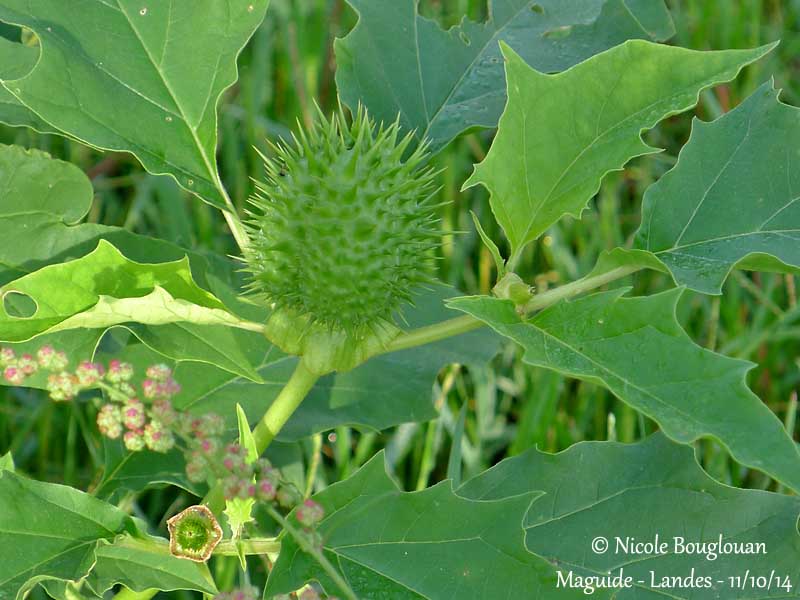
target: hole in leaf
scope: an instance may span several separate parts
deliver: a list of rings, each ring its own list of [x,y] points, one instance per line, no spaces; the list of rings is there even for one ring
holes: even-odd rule
[[[563,39],[567,37],[571,34],[572,30],[572,26],[563,26],[551,30],[544,33],[543,37],[547,39],[556,40]]]
[[[4,67],[3,75],[5,79],[10,80],[23,78],[31,72],[38,61],[40,50],[40,43],[39,36],[31,29],[6,23],[0,21],[0,38],[12,43],[4,45],[8,60]]]
[[[31,318],[36,314],[38,307],[35,301],[29,295],[19,292],[11,291],[3,295],[3,303],[4,309],[7,315],[14,318]]]
[[[538,14],[544,14],[544,8],[540,5],[535,3],[530,6],[531,11]]]
[[[465,45],[470,46],[471,42],[470,38],[462,31],[458,33],[461,40]]]

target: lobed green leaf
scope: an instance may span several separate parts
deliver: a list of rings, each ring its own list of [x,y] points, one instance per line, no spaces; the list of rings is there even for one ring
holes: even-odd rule
[[[770,51],[773,46],[744,50],[701,52],[632,40],[587,60],[560,74],[549,75],[536,71],[508,46],[504,45],[509,101],[500,121],[498,133],[488,154],[465,184],[465,188],[482,183],[491,193],[491,207],[511,244],[513,257],[567,213],[578,218],[591,197],[598,191],[602,179],[608,172],[621,169],[631,158],[659,151],[644,143],[640,134],[665,118],[694,106],[702,89],[733,79],[742,68]]]
[[[344,38],[336,41],[337,82],[342,99],[352,108],[363,102],[378,121],[392,122],[399,117],[402,126],[429,142],[436,152],[465,130],[477,127],[495,127],[506,102],[502,61],[498,42],[503,41],[516,50],[529,64],[544,72],[562,71],[591,56],[629,39],[640,38],[661,41],[673,36],[674,30],[670,16],[662,0],[644,2],[633,0],[498,0],[489,3],[491,17],[485,24],[465,20],[458,26],[444,32],[437,23],[418,15],[418,0],[347,0],[359,16],[359,24]]]
[[[268,0],[174,0],[170,2],[144,2],[128,0],[97,0],[82,3],[78,19],[74,7],[58,0],[31,3],[24,0],[3,0],[0,4],[0,20],[31,29],[39,37],[41,54],[30,72],[15,78],[2,80],[2,85],[19,103],[55,129],[97,148],[132,152],[152,174],[170,173],[182,186],[217,207],[225,207],[215,159],[217,136],[217,105],[222,92],[236,81],[236,57],[264,17]],[[12,125],[31,125],[14,112],[0,115],[0,119]],[[18,44],[14,55],[29,60],[30,49]]]
[[[325,508],[325,518],[319,526],[324,552],[360,598],[433,599],[455,596],[464,600],[513,597],[522,590],[531,597],[579,598],[584,595],[578,590],[556,589],[554,565],[527,551],[523,542],[522,521],[536,493],[487,501],[474,501],[455,495],[449,481],[420,492],[406,493],[401,491],[386,472],[382,452],[350,478],[333,485],[313,498]],[[330,594],[339,592],[313,558],[301,551],[292,538],[287,537],[282,544],[281,553],[270,575],[264,595],[286,593],[310,580],[320,580]]]
[[[723,283],[736,264],[754,270],[798,272],[800,264],[800,110],[779,102],[778,93],[770,83],[765,83],[736,109],[711,123],[694,120],[690,141],[685,145],[674,168],[648,189],[644,198],[642,224],[636,235],[636,247],[651,252],[667,267],[677,283],[705,293],[719,294]]]
[[[48,579],[75,581],[86,576],[94,564],[94,553],[100,541],[110,541],[123,532],[136,530],[133,521],[127,514],[112,506],[69,487],[29,480],[6,470],[0,470],[0,545],[4,550],[0,566],[0,598],[21,599],[32,586]]]
[[[557,565],[560,570],[586,576],[616,574],[621,569],[636,582],[633,588],[617,590],[612,596],[620,600],[640,600],[663,597],[666,588],[654,586],[665,576],[685,578],[694,570],[697,577],[711,577],[711,588],[668,586],[669,597],[684,600],[770,597],[799,598],[798,590],[753,590],[751,595],[741,591],[728,578],[746,574],[769,578],[771,573],[797,581],[800,544],[797,525],[800,503],[797,497],[728,487],[713,480],[697,465],[692,448],[675,443],[658,433],[634,445],[601,442],[582,442],[555,456],[534,449],[506,460],[464,484],[456,493],[474,500],[490,501],[541,491],[524,520],[527,550]],[[718,542],[764,544],[765,554],[722,554],[713,559],[677,551],[673,539],[679,537],[689,542],[714,544]],[[651,542],[656,538],[669,544],[667,553],[637,555],[617,550],[617,538]],[[607,553],[591,552],[591,541],[600,535],[611,542]]]
[[[725,357],[697,346],[681,328],[675,316],[676,304],[683,290],[677,289],[649,297],[623,298],[624,289],[594,295],[552,306],[527,321],[521,320],[510,301],[484,297],[454,299],[448,304],[485,322],[497,332],[519,343],[526,350],[522,360],[529,364],[555,370],[570,376],[604,385],[619,398],[658,422],[667,435],[679,442],[689,443],[705,436],[715,437],[743,464],[763,471],[796,490],[800,489],[800,452],[777,418],[745,384],[745,374],[753,367],[752,363]]]

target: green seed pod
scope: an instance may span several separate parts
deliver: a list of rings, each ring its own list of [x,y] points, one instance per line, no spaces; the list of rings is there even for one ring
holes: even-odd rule
[[[328,120],[321,113],[310,131],[300,131],[293,143],[274,146],[275,159],[265,159],[267,182],[258,184],[247,226],[251,243],[246,255],[247,269],[252,276],[251,288],[274,309],[265,331],[270,340],[288,353],[304,355],[309,368],[321,373],[352,368],[380,350],[399,332],[393,321],[397,310],[410,299],[414,288],[432,279],[432,251],[440,242],[434,197],[436,171],[423,164],[427,156],[424,144],[403,160],[412,136],[399,137],[399,124],[376,126],[361,107],[350,126],[342,112]]]

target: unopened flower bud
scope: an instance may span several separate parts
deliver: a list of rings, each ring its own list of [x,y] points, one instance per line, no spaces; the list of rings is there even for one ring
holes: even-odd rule
[[[151,406],[151,412],[153,416],[166,426],[170,426],[174,424],[178,418],[178,414],[168,399],[156,399]]]
[[[16,356],[12,348],[2,347],[0,350],[0,367],[14,366],[16,360]]]
[[[263,501],[270,502],[275,499],[276,493],[276,487],[273,482],[267,479],[262,479],[257,481],[256,488],[258,498]]]
[[[145,446],[145,442],[142,430],[132,430],[126,432],[123,437],[125,447],[130,451],[137,452],[143,450]]]
[[[273,468],[271,463],[268,459],[264,458],[259,458],[253,466],[256,474],[266,475],[272,472]]]
[[[122,362],[117,359],[113,359],[109,364],[108,370],[106,374],[106,379],[113,384],[117,384],[130,381],[134,373],[132,365],[128,363]]]
[[[111,439],[118,439],[122,433],[122,415],[119,407],[112,404],[104,404],[101,408],[97,415],[97,422],[98,428],[101,434]]]
[[[292,486],[284,485],[279,488],[276,494],[276,498],[281,507],[286,508],[292,508],[301,501],[301,497],[298,491]]]
[[[205,481],[209,474],[206,462],[202,459],[194,458],[187,462],[186,467],[186,473],[188,478],[191,482],[198,483]]]
[[[122,381],[124,382],[116,384],[116,388],[123,394],[129,398],[133,398],[136,394],[136,388],[126,381]]]
[[[218,442],[214,439],[208,438],[204,438],[199,442],[198,446],[200,451],[205,455],[210,456],[216,453],[219,447]]]
[[[239,495],[243,486],[241,479],[235,476],[229,476],[223,482],[223,494],[226,499],[233,499],[239,497]]]
[[[14,366],[9,366],[4,369],[3,374],[4,378],[9,384],[17,386],[22,384],[25,380],[26,376],[22,369]]]
[[[225,430],[225,424],[224,420],[220,415],[213,413],[207,413],[201,417],[198,427],[199,435],[213,437],[221,436]]]
[[[66,372],[62,372],[57,374],[52,374],[48,377],[47,388],[51,398],[56,401],[67,401],[72,399],[80,392],[80,386],[76,376]]]
[[[22,355],[18,361],[17,366],[26,375],[24,376],[29,376],[35,373],[38,369],[38,363],[31,354],[26,353]]]
[[[164,427],[158,420],[153,420],[144,427],[144,438],[147,448],[154,451],[163,453],[169,451],[174,445],[175,441],[172,432]]]
[[[93,363],[88,361],[83,361],[78,366],[75,373],[76,376],[80,385],[84,387],[92,386],[102,379],[104,372],[103,366],[97,363]]]
[[[167,365],[161,364],[157,364],[151,366],[147,368],[146,373],[147,378],[154,380],[157,382],[162,382],[166,381],[171,378],[172,374],[171,369]]]
[[[62,352],[56,352],[50,344],[45,346],[42,346],[36,354],[36,361],[38,362],[40,367],[49,371],[62,371],[67,368],[69,361],[66,354]]]
[[[123,408],[123,421],[127,429],[136,430],[141,428],[144,426],[146,418],[144,407],[141,401],[140,401],[134,397],[126,402]]]
[[[320,504],[310,499],[306,499],[296,510],[295,515],[299,523],[308,527],[313,527],[324,519],[324,510]]]
[[[65,352],[61,351],[56,351],[52,359],[50,367],[47,368],[52,371],[62,371],[66,369],[69,364],[69,360]]]

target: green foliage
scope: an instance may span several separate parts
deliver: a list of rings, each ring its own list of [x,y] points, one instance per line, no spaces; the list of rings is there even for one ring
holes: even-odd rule
[[[121,584],[134,591],[142,591],[152,589],[167,591],[184,590],[194,590],[210,594],[216,593],[216,587],[206,565],[180,559],[169,554],[166,543],[148,543],[129,536],[123,536],[111,544],[100,544],[95,552],[97,562],[82,590],[89,588],[101,598],[103,593],[114,585]]]
[[[727,487],[716,482],[700,469],[690,448],[670,442],[659,433],[633,446],[608,443],[580,443],[562,454],[552,455],[533,450],[505,461],[463,485],[456,493],[473,500],[492,501],[537,491],[541,493],[523,519],[528,551],[584,576],[599,576],[620,571],[645,583],[612,595],[616,598],[635,599],[653,598],[665,592],[654,585],[651,572],[656,573],[655,584],[660,584],[663,577],[685,577],[695,566],[697,575],[723,581],[726,589],[728,578],[747,571],[768,577],[771,572],[795,576],[800,547],[796,521],[800,505],[795,497]],[[765,543],[767,554],[721,553],[713,561],[677,551],[672,544],[666,554],[642,556],[632,560],[629,554],[587,552],[588,541],[599,535],[613,541],[617,536],[652,541],[657,533],[662,541],[680,537],[687,541],[718,543],[720,539],[736,544]],[[669,590],[679,598],[718,599],[720,588],[679,589],[670,585]],[[780,590],[783,597],[798,598],[797,591]]]
[[[695,104],[702,89],[734,78],[741,68],[763,56],[771,47],[740,51],[698,52],[641,41],[629,41],[590,59],[561,74],[549,75],[536,71],[508,46],[503,46],[510,100],[500,121],[498,134],[486,159],[478,165],[464,187],[481,184],[490,190],[492,210],[510,242],[514,256],[567,213],[579,218],[589,199],[599,190],[602,178],[610,171],[619,170],[633,157],[659,152],[642,141],[641,133],[665,118],[688,109]]]
[[[584,598],[589,591],[557,584],[566,572],[594,578],[619,570],[643,582],[629,589],[598,589],[593,596],[607,598],[800,597],[794,588],[735,590],[731,575],[798,577],[799,530],[800,455],[795,441],[798,321],[797,109],[779,101],[774,83],[757,86],[774,67],[791,82],[793,9],[748,0],[729,6],[682,0],[670,2],[683,46],[754,49],[701,51],[657,44],[676,32],[663,0],[418,0],[277,1],[265,19],[268,0],[64,1],[0,0],[0,121],[21,128],[0,130],[0,546],[0,598],[144,598],[160,590],[179,600],[242,593],[289,594],[309,585],[342,598]],[[593,537],[765,543],[767,553],[706,558],[676,553],[593,552]],[[684,577],[698,567],[717,584],[709,588],[658,587],[651,577]],[[55,405],[40,393],[50,379],[75,383],[79,395]],[[638,271],[633,292],[600,289]],[[690,43],[686,24],[721,22]],[[696,106],[700,118],[691,127],[680,113]],[[64,372],[53,365],[54,348],[66,353]],[[733,36],[731,13],[749,22]],[[266,164],[249,212],[243,208]],[[294,139],[284,123],[300,116]],[[784,101],[799,98],[792,83]]]
[[[94,552],[100,541],[112,541],[117,535],[127,531],[134,531],[134,524],[130,517],[118,509],[71,488],[29,480],[4,469],[0,474],[0,546],[10,551],[0,563],[0,598],[19,598],[34,585],[47,579],[77,580],[89,573],[95,561]]]
[[[542,72],[562,71],[591,56],[629,39],[640,38],[663,42],[674,33],[671,19],[661,0],[647,3],[624,0],[540,0],[489,1],[491,17],[486,23],[475,23],[465,19],[459,26],[444,32],[436,23],[417,14],[419,0],[347,0],[359,15],[359,23],[346,37],[336,41],[337,82],[344,101],[352,108],[363,102],[378,120],[393,122],[399,113],[401,125],[420,139],[428,139],[434,152],[439,150],[462,132],[477,127],[495,127],[506,100],[499,42],[503,41],[516,50],[526,62]],[[570,34],[563,39],[553,33],[565,30]]]
[[[182,454],[174,449],[164,454],[152,452],[127,452],[119,440],[110,440],[106,438],[103,441],[103,457],[104,461],[102,478],[92,491],[95,496],[108,500],[119,498],[126,492],[136,492],[156,486],[173,485],[184,489],[198,496],[204,495],[205,487],[188,481],[185,471],[185,462]]]
[[[365,597],[388,597],[401,599],[438,598],[456,591],[464,599],[486,598],[487,593],[504,597],[523,589],[535,596],[552,591],[555,570],[553,565],[526,551],[519,525],[536,494],[525,494],[494,501],[472,501],[455,495],[448,481],[421,492],[403,493],[386,473],[380,453],[350,479],[330,487],[314,498],[325,508],[326,517],[320,526],[325,551],[334,559],[343,576]],[[265,594],[285,593],[310,579],[320,579],[331,593],[337,592],[319,567],[288,540],[271,574]],[[557,593],[557,598],[579,598],[579,592]]]
[[[130,261],[108,242],[101,240],[96,250],[80,259],[46,267],[3,286],[4,298],[20,293],[35,303],[35,310],[23,318],[8,313],[8,305],[0,309],[1,340],[12,342],[26,341],[38,335],[73,329],[104,329],[129,322],[149,346],[159,349],[162,340],[167,347],[165,354],[181,344],[179,335],[164,335],[164,330],[149,332],[147,326],[161,326],[177,322],[189,324],[178,326],[189,332],[201,325],[200,333],[191,336],[195,345],[199,339],[205,342],[204,346],[186,349],[182,355],[189,359],[212,361],[238,374],[257,380],[258,376],[249,366],[240,350],[237,338],[224,326],[236,325],[241,321],[229,313],[219,299],[195,285],[186,259],[170,263],[146,265]]]
[[[180,185],[216,206],[225,207],[214,156],[217,140],[217,104],[223,91],[236,81],[236,57],[263,17],[269,0],[253,0],[247,3],[234,0],[145,4],[128,0],[86,3],[80,7],[80,19],[74,19],[74,8],[56,0],[39,3],[9,0],[0,4],[0,20],[32,29],[40,41],[40,55],[33,69],[18,78],[4,78],[3,87],[24,107],[58,131],[99,148],[132,152],[152,173],[170,173]],[[30,125],[30,116],[23,120],[16,110],[0,116],[0,121],[15,125]],[[31,61],[31,48],[16,44],[15,61]]]
[[[554,369],[569,375],[605,385],[617,396],[659,423],[667,435],[683,443],[692,442],[702,436],[714,436],[742,463],[763,470],[795,489],[800,489],[800,453],[780,422],[746,386],[745,375],[751,364],[721,356],[698,346],[685,334],[675,318],[676,306],[682,290],[678,289],[648,297],[622,298],[623,290],[595,294],[572,302],[558,304],[539,313],[528,321],[521,320],[510,301],[488,298],[463,298],[450,301],[450,306],[463,310],[486,322],[495,330],[519,343],[525,350],[523,360],[529,364]]]
[[[800,135],[799,111],[778,101],[778,91],[765,83],[738,108],[709,125],[695,120],[691,139],[683,149],[676,167],[649,189],[644,199],[642,224],[637,236],[637,246],[654,253],[669,269],[677,283],[705,293],[719,294],[730,271],[738,264],[750,269],[795,272],[799,265],[800,217],[797,146]]]

